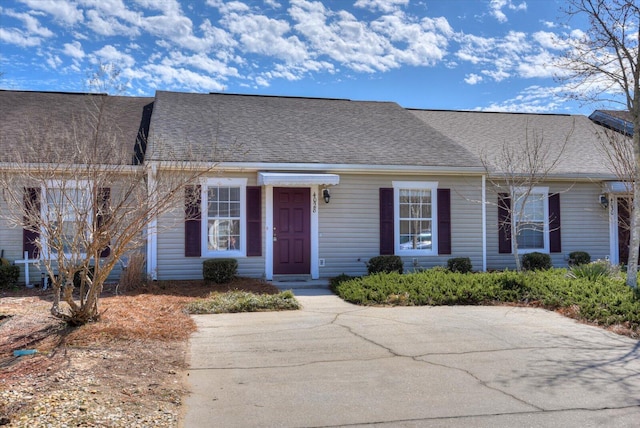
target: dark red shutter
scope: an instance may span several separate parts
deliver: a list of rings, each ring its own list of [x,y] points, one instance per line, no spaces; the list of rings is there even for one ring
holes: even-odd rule
[[[107,218],[110,206],[110,188],[99,188],[97,193],[99,211],[97,215],[97,229],[100,230],[104,225]],[[108,244],[100,253],[100,257],[104,258],[109,256],[111,252],[111,248]]]
[[[512,253],[511,232],[511,201],[508,193],[498,193],[498,235],[499,253]]]
[[[379,191],[380,215],[380,255],[390,255],[394,254],[394,188],[380,188]]]
[[[185,189],[185,257],[201,257],[201,202],[201,186],[187,186]]]
[[[25,212],[24,221],[26,226],[23,230],[23,254],[26,250],[30,259],[35,259],[39,257],[39,250],[36,243],[40,235],[38,231],[39,225],[38,219],[40,218],[40,188],[25,188],[24,199],[24,208]]]
[[[246,209],[247,251],[247,256],[262,256],[262,214],[261,210],[262,202],[262,196],[261,187],[257,186],[248,186],[246,189]]]
[[[549,235],[550,253],[557,253],[562,251],[561,246],[561,232],[560,228],[561,224],[560,207],[560,193],[556,193],[549,196],[548,204],[549,210]]]
[[[437,189],[437,206],[438,238],[438,254],[451,254],[451,210],[450,189]]]

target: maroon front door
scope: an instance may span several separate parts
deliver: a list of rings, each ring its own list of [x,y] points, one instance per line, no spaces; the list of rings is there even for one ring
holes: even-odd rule
[[[274,239],[273,245],[274,261],[274,274],[310,274],[310,256],[311,252],[310,237],[310,188],[273,188],[274,210],[274,225],[273,229]]]

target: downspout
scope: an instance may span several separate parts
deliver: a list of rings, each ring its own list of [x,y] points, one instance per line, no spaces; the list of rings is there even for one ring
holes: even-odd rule
[[[147,252],[147,276],[153,280],[157,280],[157,217],[155,214],[150,220],[147,226]],[[148,171],[148,191],[149,203],[152,207],[156,205],[157,194],[156,187],[157,165],[154,163]]]
[[[482,237],[482,271],[486,273],[487,267],[487,239],[486,216],[486,207],[487,203],[486,198],[486,175],[483,174],[482,177]]]

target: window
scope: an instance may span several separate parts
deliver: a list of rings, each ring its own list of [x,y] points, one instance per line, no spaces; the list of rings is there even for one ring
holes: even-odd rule
[[[51,181],[43,191],[45,202],[42,207],[42,215],[45,220],[45,227],[47,232],[43,235],[45,239],[44,246],[48,251],[54,254],[61,250],[67,257],[74,256],[84,257],[85,249],[85,240],[89,237],[92,219],[91,188],[88,182],[80,181]],[[49,242],[45,241],[48,236]]]
[[[231,179],[225,180],[209,179],[203,187],[202,195],[203,207],[203,252],[208,256],[241,256],[246,254],[244,230],[246,179]]]
[[[394,209],[397,214],[395,228],[395,252],[400,255],[437,255],[437,233],[436,226],[437,200],[436,196],[437,182],[394,182]]]
[[[524,252],[538,251],[549,252],[549,227],[548,188],[540,187],[534,187],[528,195],[523,191],[516,189],[512,193],[514,201],[514,218],[517,243],[519,251]]]

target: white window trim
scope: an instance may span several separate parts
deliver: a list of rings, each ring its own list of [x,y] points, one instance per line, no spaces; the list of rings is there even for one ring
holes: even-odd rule
[[[43,221],[48,221],[48,205],[47,193],[48,189],[78,189],[89,188],[89,194],[92,194],[93,183],[88,180],[69,180],[57,179],[55,180],[48,180],[41,188],[41,201],[40,214]],[[49,251],[49,248],[44,227],[41,227],[42,249],[40,259],[49,259],[51,255],[55,253]],[[70,259],[71,257],[71,253],[64,253],[65,258]],[[92,220],[92,216],[88,216],[88,221],[90,227]],[[86,258],[86,253],[80,253],[80,258]]]
[[[543,219],[544,223],[543,230],[543,248],[535,248],[523,249],[518,246],[518,254],[525,254],[535,252],[550,253],[550,237],[549,214],[549,187],[543,186],[531,187],[529,199],[533,195],[542,195],[543,203]],[[528,189],[520,187],[513,187],[511,190],[512,206],[515,207],[515,200],[514,195],[518,193],[524,193]],[[514,242],[516,242],[517,236],[512,238],[512,252],[514,252]],[[512,210],[512,216],[516,215],[515,210]],[[512,218],[512,222],[517,220]]]
[[[393,181],[392,186],[394,189],[394,251],[396,255],[403,256],[434,256],[438,255],[438,232],[437,228],[438,222],[437,215],[438,211],[437,202],[437,196],[438,182],[406,181]],[[402,189],[428,189],[431,191],[432,211],[432,245],[430,250],[426,249],[421,249],[401,250],[400,247],[400,191]]]
[[[204,258],[228,258],[246,257],[246,196],[247,178],[227,178],[217,177],[215,178],[203,178],[201,181],[201,212],[202,216],[201,225],[201,253]],[[239,228],[240,242],[240,250],[224,251],[217,251],[209,250],[208,245],[208,189],[210,186],[231,187],[240,187],[240,224]]]

